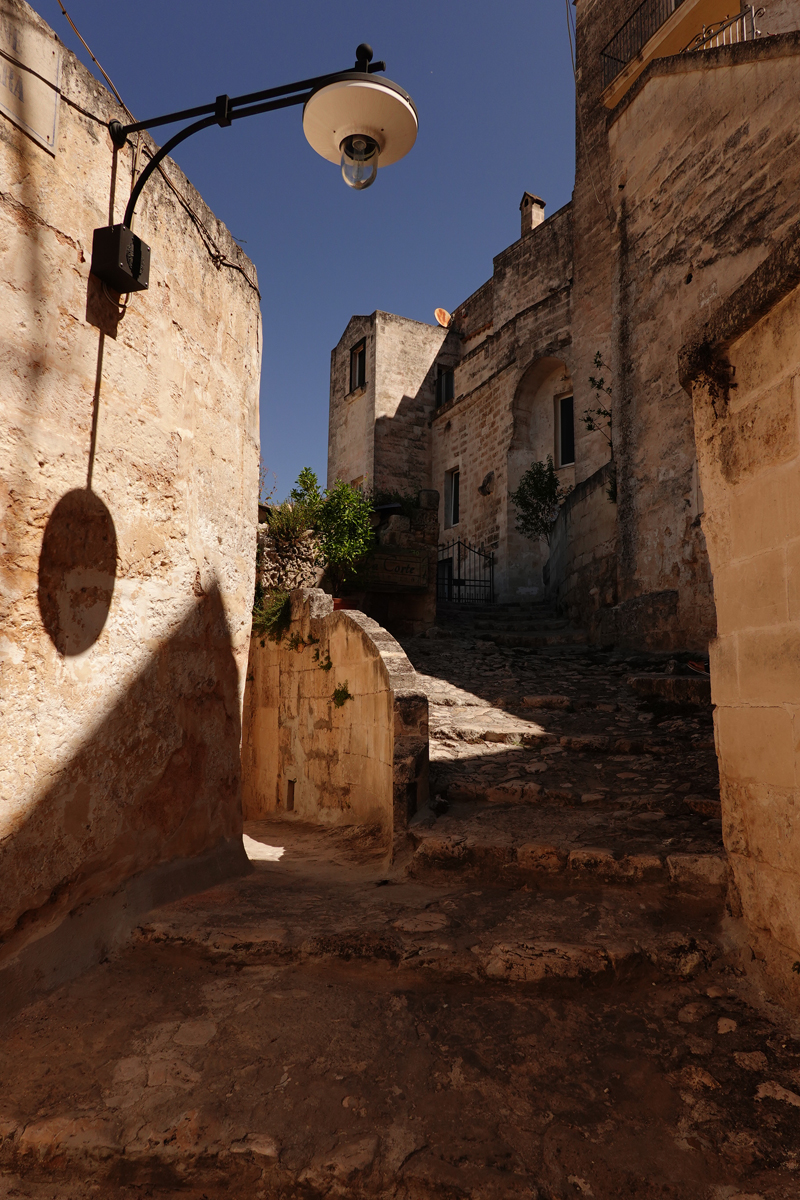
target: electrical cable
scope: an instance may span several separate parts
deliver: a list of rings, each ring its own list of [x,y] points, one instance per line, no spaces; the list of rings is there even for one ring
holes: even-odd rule
[[[260,290],[241,265],[231,260],[222,252],[208,228],[160,165],[156,169],[175,195],[195,226],[212,261],[217,269],[226,266],[239,272],[261,301]],[[59,7],[82,44],[102,75],[119,104],[130,119],[131,123],[135,123],[135,117],[124,102],[115,86],[83,37],[66,9],[62,0],[58,0]],[[153,153],[144,144],[141,131],[138,131],[132,162],[131,179],[131,194],[135,186],[140,149],[151,158]],[[73,107],[107,127],[107,122],[101,118],[68,101]],[[122,307],[123,314],[130,299],[130,294]]]
[[[573,28],[570,11],[570,0],[565,0],[566,13],[571,61],[575,88],[576,108],[580,138],[586,161],[592,187],[598,205],[605,208],[608,218],[612,220],[613,216],[607,202],[603,202],[599,196],[595,182],[587,144],[578,89],[575,51],[573,47]],[[577,30],[574,30],[575,46],[577,43]]]
[[[124,103],[118,91],[112,81],[103,68],[80,33],[72,19],[64,6],[62,0],[58,0],[59,5],[63,13],[76,35],[79,39],[92,60],[99,69],[110,89],[120,105],[131,118],[132,122],[134,119],[130,111]]]

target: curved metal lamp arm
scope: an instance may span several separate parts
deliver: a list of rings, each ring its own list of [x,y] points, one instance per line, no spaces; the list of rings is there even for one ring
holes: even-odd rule
[[[253,105],[235,112],[230,111],[228,96],[219,97],[214,114],[203,118],[179,131],[162,146],[150,160],[138,178],[130,196],[123,221],[124,226],[130,229],[135,207],[140,195],[151,175],[178,144],[194,134],[215,124],[227,126],[234,120],[294,105],[305,103],[311,93],[307,91],[299,95],[295,95],[266,103]]]
[[[123,126],[118,120],[112,120],[108,126],[113,143],[120,150],[124,145],[130,133],[195,117],[200,118],[173,135],[152,157],[137,180],[130,196],[122,224],[95,229],[93,236],[91,272],[120,294],[149,288],[150,248],[130,230],[136,204],[151,175],[178,144],[194,134],[213,125],[228,126],[235,120],[298,104],[304,104],[318,87],[342,78],[353,78],[352,72],[369,74],[386,69],[384,62],[372,62],[372,48],[364,42],[357,49],[354,68],[231,99],[226,95],[218,96],[213,104],[186,110]]]
[[[214,124],[227,127],[234,120],[297,104],[304,104],[315,89],[345,73],[338,72],[303,80],[292,84],[243,95],[232,99],[225,95],[218,96],[214,104],[202,106],[123,126],[118,120],[112,120],[108,126],[112,140],[117,148],[122,148],[131,133],[197,116],[202,118],[173,136],[156,153],[138,179],[129,199],[123,223],[129,230],[137,200],[152,173],[178,144],[195,133]],[[370,74],[387,69],[384,61],[372,62],[372,49],[364,42],[357,48],[355,70]]]
[[[136,203],[149,178],[158,167],[163,159],[169,155],[175,146],[193,134],[215,123],[217,118],[211,116],[198,121],[180,131],[171,138],[155,153],[139,176],[130,196],[123,220],[123,225],[130,230]]]

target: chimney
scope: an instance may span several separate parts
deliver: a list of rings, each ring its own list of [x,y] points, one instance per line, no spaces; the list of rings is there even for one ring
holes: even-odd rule
[[[523,195],[520,205],[521,219],[521,236],[525,236],[543,222],[545,218],[545,201],[527,191]]]

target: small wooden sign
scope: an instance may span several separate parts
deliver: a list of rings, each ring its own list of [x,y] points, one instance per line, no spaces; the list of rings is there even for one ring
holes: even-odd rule
[[[0,3],[0,110],[39,144],[55,155],[61,64],[59,47],[54,37],[49,37],[25,18],[21,10]]]
[[[363,585],[367,590],[387,592],[402,590],[425,590],[428,585],[428,557],[426,552],[407,549],[389,548],[380,548],[372,554],[364,566],[362,578]]]

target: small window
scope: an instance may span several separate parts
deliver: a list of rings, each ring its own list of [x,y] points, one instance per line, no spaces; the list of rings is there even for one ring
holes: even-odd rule
[[[556,458],[557,466],[561,467],[574,464],[575,458],[574,419],[573,395],[555,396],[556,437]]]
[[[366,341],[363,340],[351,350],[350,359],[350,393],[365,387],[366,379]]]
[[[365,481],[365,476],[363,475],[352,480],[351,481],[351,487],[357,490],[363,494]]]
[[[436,389],[436,409],[447,403],[454,399],[454,372],[453,368],[443,367],[440,364],[437,368]]]
[[[458,524],[460,515],[460,473],[458,469],[454,469],[446,473],[445,480],[445,527],[449,528]]]

